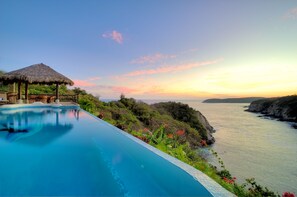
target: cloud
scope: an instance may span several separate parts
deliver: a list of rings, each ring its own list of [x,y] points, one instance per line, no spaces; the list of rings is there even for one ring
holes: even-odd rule
[[[297,7],[293,8],[287,11],[287,13],[284,13],[286,14],[282,17],[285,19],[297,19]]]
[[[164,66],[153,69],[142,70],[138,70],[122,75],[122,77],[130,77],[146,75],[150,75],[163,73],[167,73],[181,71],[187,70],[198,67],[217,63],[221,61],[221,59],[217,59],[219,60],[206,61],[193,63],[170,66]]]
[[[107,39],[111,39],[118,43],[118,44],[122,44],[124,39],[123,38],[122,33],[119,32],[115,30],[111,31],[113,32],[109,32],[102,34],[102,37]]]
[[[84,87],[91,87],[96,86],[96,84],[88,82],[87,80],[73,80],[75,86]]]
[[[72,80],[74,81],[74,85],[76,86],[83,87],[93,87],[97,85],[97,84],[90,82],[91,81],[96,81],[101,79],[101,77],[97,77],[98,76],[94,77],[91,77],[85,80],[81,80],[77,79],[78,80]]]
[[[87,81],[93,81],[100,80],[102,78],[100,77],[90,77],[92,78],[88,78]]]
[[[153,55],[151,55],[143,56],[133,60],[129,63],[134,64],[152,64],[162,60],[167,59],[175,58],[177,56],[175,55],[170,55],[158,53],[157,53]]]
[[[156,53],[152,55],[148,55],[137,58],[131,61],[130,60],[130,64],[151,64],[159,62],[162,60],[171,59],[178,57],[178,56],[187,54],[196,52],[197,50],[198,52],[198,48],[191,48],[180,52],[179,55],[173,54],[168,54]]]
[[[137,92],[138,90],[134,88],[125,87],[121,86],[114,86],[113,85],[112,90],[117,93],[121,93],[128,94]]]
[[[102,93],[110,92],[115,93],[119,95],[122,93],[126,94],[135,93],[139,92],[140,90],[136,88],[134,88],[123,86],[104,85],[94,85],[96,86],[92,86],[88,88],[91,91],[98,90]]]

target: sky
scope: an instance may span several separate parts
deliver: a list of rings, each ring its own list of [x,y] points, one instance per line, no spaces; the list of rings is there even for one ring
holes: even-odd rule
[[[119,98],[120,94],[139,99],[194,99],[257,96],[270,97],[297,94],[297,0],[271,0],[267,1],[251,0],[247,1],[225,0],[140,0],[86,0],[25,0],[0,0],[0,70],[7,72],[35,64],[44,63],[73,80],[75,83],[74,87],[79,87],[97,96],[107,99]]]

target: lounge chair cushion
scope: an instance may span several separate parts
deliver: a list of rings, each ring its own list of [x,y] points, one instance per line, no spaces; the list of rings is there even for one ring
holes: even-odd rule
[[[0,102],[8,102],[6,93],[0,93]]]

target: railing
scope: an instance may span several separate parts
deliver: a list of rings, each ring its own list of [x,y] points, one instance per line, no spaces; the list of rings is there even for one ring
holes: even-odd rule
[[[52,94],[29,94],[29,99],[28,97],[29,103],[38,102],[49,103],[53,103],[56,99],[56,95]],[[59,95],[59,98],[60,102],[73,102],[78,103],[79,95],[75,94],[76,95]]]
[[[51,103],[55,102],[56,98],[56,95],[52,94],[29,94],[28,97],[28,103],[39,102],[47,103]],[[78,103],[79,95],[77,94],[73,94],[75,95],[59,95],[59,98],[60,102],[73,102]],[[17,93],[9,92],[8,93],[4,93],[8,95],[7,96],[8,103],[17,103]],[[24,96],[22,98],[24,101]],[[26,102],[25,100],[24,102]]]

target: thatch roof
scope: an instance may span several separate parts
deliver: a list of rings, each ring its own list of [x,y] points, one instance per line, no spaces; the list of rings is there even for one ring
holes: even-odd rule
[[[0,75],[0,81],[4,81],[6,83],[14,82],[18,82],[18,81],[31,83],[36,84],[66,84],[73,85],[74,83],[73,81],[61,74],[57,72],[48,66],[42,63],[33,65],[17,70],[6,73],[4,75]]]

